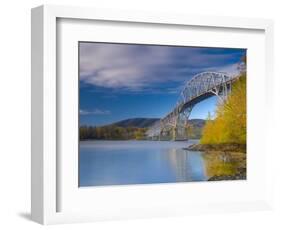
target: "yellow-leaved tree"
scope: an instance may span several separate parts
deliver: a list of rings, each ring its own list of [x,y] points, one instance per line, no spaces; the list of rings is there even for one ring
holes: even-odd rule
[[[238,80],[234,82],[230,96],[227,99],[223,104],[218,105],[215,118],[213,121],[209,116],[202,133],[201,144],[212,144],[231,143],[246,144],[246,75],[247,74],[243,73]]]

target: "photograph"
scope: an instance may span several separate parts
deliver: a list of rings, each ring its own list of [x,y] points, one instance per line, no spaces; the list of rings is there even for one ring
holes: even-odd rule
[[[125,185],[190,182],[202,182],[247,180],[247,49],[232,47],[205,47],[152,44],[135,44],[86,41],[78,41],[78,84],[79,104],[78,108],[79,124],[77,132],[79,137],[78,158],[78,187]]]

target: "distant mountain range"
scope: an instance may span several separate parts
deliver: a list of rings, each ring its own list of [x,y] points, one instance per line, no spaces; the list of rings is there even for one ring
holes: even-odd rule
[[[127,128],[128,127],[146,128],[151,126],[156,122],[160,120],[159,118],[131,118],[133,119],[128,119],[119,121],[112,124],[111,125]],[[189,122],[192,126],[198,128],[198,129],[202,129],[203,128],[205,124],[205,120],[201,119],[190,119]]]
[[[147,138],[146,134],[146,130],[156,122],[159,122],[160,118],[133,118],[119,121],[108,125],[96,127],[90,126],[85,125],[80,127],[80,132],[79,134],[80,140],[91,140],[89,139],[104,140],[146,140]],[[200,139],[202,135],[203,128],[206,122],[205,120],[201,119],[191,119],[188,123],[187,129],[185,131],[188,139]],[[165,132],[166,138],[172,137],[171,129],[167,134]]]
[[[206,120],[202,119],[190,119],[189,122],[192,126],[202,129],[204,126],[206,122]]]

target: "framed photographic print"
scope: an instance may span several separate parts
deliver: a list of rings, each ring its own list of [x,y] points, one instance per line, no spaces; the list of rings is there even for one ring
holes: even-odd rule
[[[88,42],[80,41],[79,46],[79,157],[79,187],[105,185],[141,184],[220,180],[229,180],[246,179],[246,49],[230,48],[198,47],[136,44]]]
[[[266,209],[271,207],[271,179],[269,139],[271,124],[273,73],[272,69],[273,45],[272,36],[273,26],[271,20],[158,14],[132,12],[104,11],[74,7],[52,6],[43,6],[32,9],[32,219],[43,224],[174,215],[223,211],[236,211]]]

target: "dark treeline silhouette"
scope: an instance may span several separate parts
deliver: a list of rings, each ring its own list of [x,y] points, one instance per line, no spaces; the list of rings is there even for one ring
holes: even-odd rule
[[[95,140],[93,139],[100,140],[130,140],[134,139],[137,140],[141,140],[145,139],[145,133],[147,129],[148,128],[127,127],[119,127],[114,125],[110,125],[110,126],[97,127],[89,126],[82,126],[81,125],[79,134],[80,136],[80,140]]]

